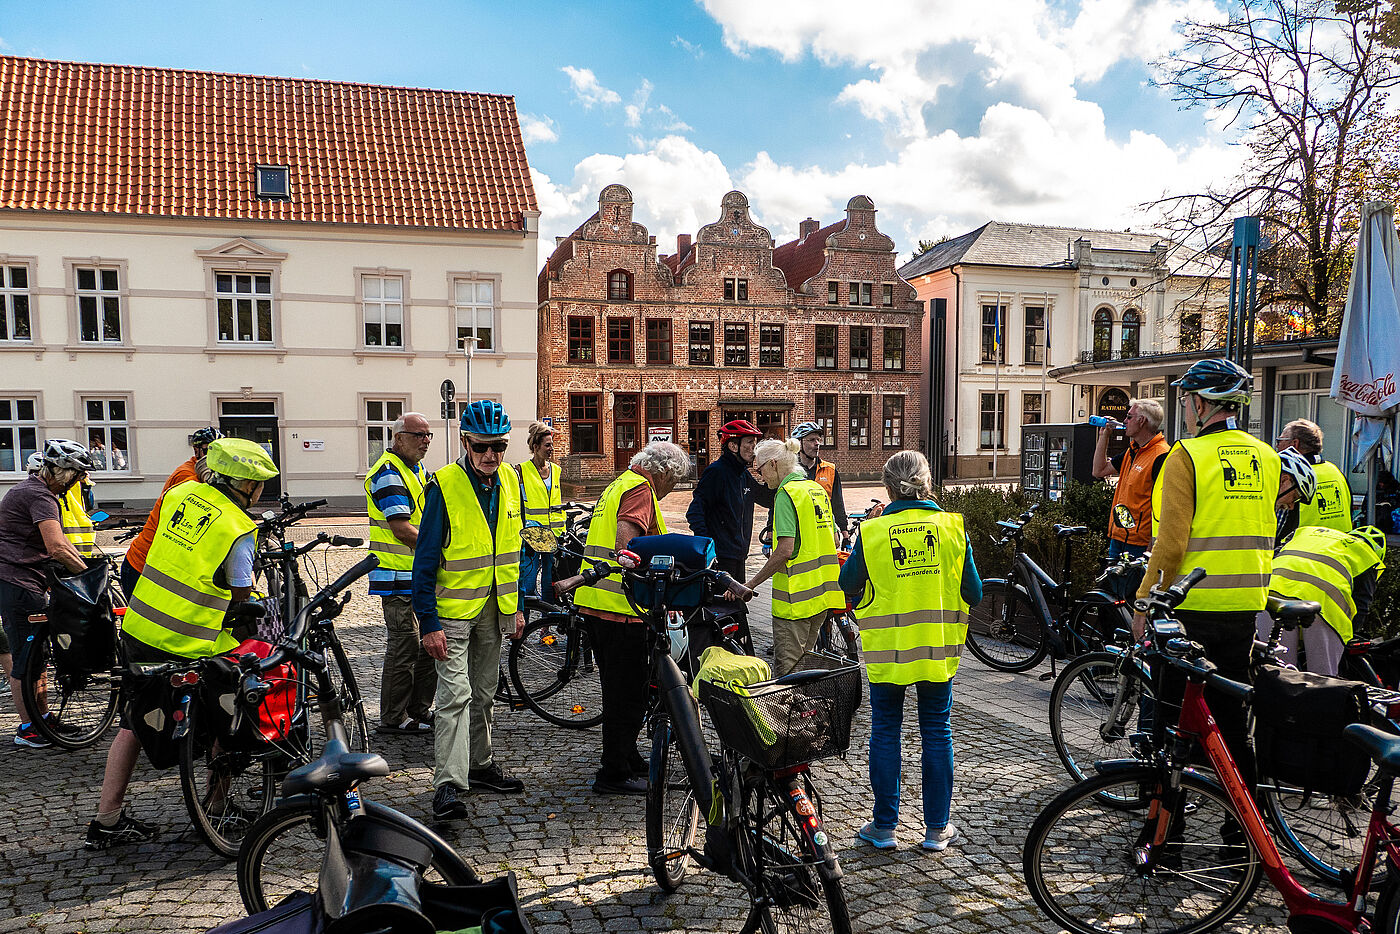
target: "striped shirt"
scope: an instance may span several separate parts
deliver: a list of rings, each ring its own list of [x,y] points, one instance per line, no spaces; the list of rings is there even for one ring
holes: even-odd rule
[[[390,465],[386,464],[371,480],[370,492],[376,506],[387,519],[410,517],[414,511],[412,499],[398,472]],[[400,571],[376,567],[369,575],[369,595],[410,597],[412,590],[412,570]],[[412,465],[413,472],[418,475],[421,483],[427,483],[427,476],[421,464]]]

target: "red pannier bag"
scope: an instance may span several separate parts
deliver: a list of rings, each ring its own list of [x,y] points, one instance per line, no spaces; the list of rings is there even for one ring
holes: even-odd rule
[[[237,662],[243,655],[252,654],[261,659],[267,658],[275,648],[272,644],[255,639],[246,639],[236,649],[221,657],[230,662],[229,678],[216,678],[217,683],[208,684],[209,715],[216,734],[228,737],[235,748],[253,748],[285,742],[299,731],[304,732],[306,719],[298,701],[298,672],[295,665],[286,662],[265,672],[262,677],[269,688],[258,707],[257,717],[243,716],[237,732],[232,729],[238,679]]]

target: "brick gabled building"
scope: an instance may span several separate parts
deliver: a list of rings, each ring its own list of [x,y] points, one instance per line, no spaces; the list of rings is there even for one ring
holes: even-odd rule
[[[897,275],[894,242],[876,229],[874,204],[863,195],[850,199],[845,219],[825,227],[810,218],[802,222],[800,239],[776,247],[768,230],[751,220],[747,196],[735,190],[722,197],[718,220],[701,228],[694,238],[680,234],[675,254],[659,256],[655,239],[633,217],[633,196],[625,186],[604,187],[597,213],[559,243],[539,275],[538,410],[560,429],[554,446],[570,480],[597,481],[613,478],[647,439],[672,439],[690,451],[699,470],[717,454],[716,431],[729,418],[749,418],[768,434],[785,437],[794,423],[815,419],[827,426],[827,456],[846,476],[874,475],[892,451],[917,444],[921,423],[921,306],[912,287]]]

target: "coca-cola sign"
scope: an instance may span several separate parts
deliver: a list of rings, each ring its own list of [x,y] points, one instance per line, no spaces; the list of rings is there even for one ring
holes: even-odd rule
[[[1359,383],[1352,379],[1345,373],[1341,374],[1338,395],[1340,399],[1352,401],[1362,405],[1374,406],[1383,409],[1388,408],[1396,402],[1397,386],[1395,374],[1391,372],[1365,383]]]

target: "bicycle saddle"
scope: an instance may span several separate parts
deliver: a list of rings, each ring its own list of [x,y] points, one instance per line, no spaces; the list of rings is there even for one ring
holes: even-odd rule
[[[1293,600],[1270,594],[1267,600],[1267,612],[1287,630],[1309,625],[1322,609],[1318,602]]]
[[[1066,538],[1086,533],[1090,530],[1085,526],[1067,526],[1056,524],[1054,527],[1054,531],[1057,537]]]
[[[1393,774],[1400,773],[1400,736],[1380,730],[1365,724],[1354,723],[1344,727],[1344,733],[1348,739],[1365,749],[1368,755],[1384,770]]]
[[[288,774],[282,785],[283,796],[291,796],[324,789],[348,788],[364,779],[387,776],[391,770],[382,756],[374,753],[351,753],[342,749],[338,751],[332,750],[318,759],[294,770]]]

